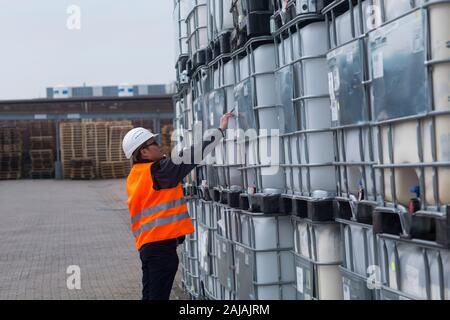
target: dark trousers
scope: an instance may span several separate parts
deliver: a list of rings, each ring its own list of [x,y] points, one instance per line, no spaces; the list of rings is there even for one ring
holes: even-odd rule
[[[181,243],[184,239],[184,237],[181,239],[174,239],[147,244],[140,249],[140,257],[142,264],[143,277],[142,280],[143,287],[142,294],[142,300],[169,300],[175,276],[178,269],[179,260],[177,253],[177,245]]]

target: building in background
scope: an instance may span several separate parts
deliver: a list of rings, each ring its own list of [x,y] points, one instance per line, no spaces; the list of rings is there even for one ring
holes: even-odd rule
[[[176,89],[174,84],[137,85],[120,84],[115,86],[93,86],[71,87],[60,85],[46,89],[47,94],[47,98],[52,99],[77,98],[102,97],[120,97],[143,96],[168,95],[174,94]]]

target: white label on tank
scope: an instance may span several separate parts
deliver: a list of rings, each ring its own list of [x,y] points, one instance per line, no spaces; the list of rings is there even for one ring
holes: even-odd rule
[[[331,102],[331,109],[332,121],[338,121],[339,118],[338,113],[338,102],[334,99],[332,99]]]
[[[343,288],[344,300],[351,300],[350,295],[350,289],[348,285],[344,284],[343,283]]]
[[[244,254],[245,262],[246,265],[249,265],[249,255],[248,254]]]
[[[378,50],[373,53],[372,57],[373,73],[374,79],[378,79],[384,77],[384,69],[383,52],[382,50]]]
[[[214,117],[213,112],[210,112],[210,125],[213,126],[214,124]]]
[[[243,90],[244,88],[244,96],[247,97],[249,93],[248,91],[248,87],[245,83]]]
[[[304,283],[303,276],[303,269],[301,267],[297,267],[296,269],[297,273],[297,291],[303,294],[304,290],[303,283]]]

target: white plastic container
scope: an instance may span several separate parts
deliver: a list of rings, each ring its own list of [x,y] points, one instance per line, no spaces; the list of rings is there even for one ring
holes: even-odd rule
[[[373,151],[375,154],[377,145],[375,134],[370,140],[370,132],[368,128],[364,128],[362,131],[362,151],[360,144],[360,129],[348,129],[342,132],[344,136],[345,148],[342,145],[341,136],[338,140],[340,160],[343,161],[345,156],[346,163],[359,162],[370,162],[370,143],[373,142]],[[340,166],[341,174],[341,183],[340,190],[345,193],[357,196],[361,185],[363,186],[366,194],[366,199],[374,200],[376,198],[375,189],[375,181],[372,180],[370,165],[363,166],[353,166],[349,165],[346,169],[347,173],[346,180],[347,178],[348,187],[343,183],[345,174],[344,166]],[[364,170],[366,180],[364,183]],[[361,155],[362,152],[363,158]]]
[[[428,6],[429,35],[425,35],[427,30],[417,29],[413,30],[405,29],[401,35],[405,38],[415,39],[413,48],[419,53],[425,50],[425,39],[430,38],[431,60],[444,60],[450,58],[450,50],[446,44],[450,36],[450,22],[448,18],[450,11],[450,3],[437,3]],[[412,164],[420,162],[418,143],[418,120],[412,120],[405,122],[392,124],[393,150],[393,159],[389,159],[388,144],[388,136],[389,130],[387,126],[382,126],[381,130],[383,155],[383,164]],[[450,155],[450,116],[435,116],[435,130],[432,134],[432,122],[431,117],[420,120],[423,152],[424,157],[423,161],[429,163],[450,161]],[[396,194],[392,195],[391,173],[389,169],[384,169],[385,185],[385,199],[392,203],[395,196],[400,204],[407,205],[410,199],[417,196],[408,191],[413,187],[419,185],[420,168],[395,168],[395,184]],[[450,68],[450,63],[437,63],[431,67],[433,89],[433,109],[437,111],[450,110],[449,94],[450,90],[449,82]],[[425,190],[420,190],[424,193],[427,206],[435,206],[438,200],[440,204],[450,203],[450,195],[447,189],[450,179],[450,168],[440,167],[438,171],[438,186],[439,200],[434,197],[433,169],[429,166],[425,171]],[[390,34],[402,26],[403,21],[422,27],[423,23],[422,10],[417,10],[399,20],[391,23],[383,28],[384,34]],[[394,38],[379,51],[373,50],[372,55],[383,53],[385,59],[393,59],[392,54],[398,55],[398,60],[412,49],[408,46],[404,47],[396,43]],[[373,63],[373,73],[383,79],[390,70],[386,69],[388,65],[385,61],[383,65]],[[436,159],[432,158],[432,136],[436,137]],[[414,95],[415,99],[421,98],[425,99],[416,93],[417,87],[414,92],[401,92],[402,96]],[[423,71],[417,68],[417,77],[424,77],[427,68],[423,65]],[[380,103],[380,97],[375,94],[373,101]],[[411,103],[404,106],[414,105],[415,100],[411,97]],[[406,79],[408,74],[401,74],[402,79]],[[427,92],[426,88],[421,85],[420,90]],[[405,110],[412,114],[415,110]],[[427,107],[422,104],[416,107]],[[400,90],[402,86],[396,86]]]
[[[414,1],[415,7],[412,1],[408,0],[374,0],[374,5],[380,6],[380,1],[384,1],[385,17],[385,21],[390,21],[396,18],[417,7],[422,5],[425,1],[419,0]]]
[[[209,0],[210,5],[214,5],[214,23],[217,34],[220,34],[225,31],[233,28],[233,17],[230,11],[232,3],[232,0]]]
[[[188,15],[189,11],[189,4],[190,0],[176,0],[175,3],[173,15],[174,22],[175,38],[175,56],[176,62],[180,56],[188,54],[187,39],[187,30],[186,19]]]
[[[188,24],[188,37],[187,41],[189,49],[189,53],[191,56],[201,50],[206,48],[208,45],[208,39],[207,20],[208,20],[206,0],[191,0],[191,9],[186,19],[186,23]]]
[[[339,268],[341,257],[340,226],[337,224],[317,224],[306,222],[295,222],[296,227],[294,231],[295,251],[298,255],[310,261],[317,272],[317,279],[314,277],[310,280],[317,281],[309,286],[316,286],[318,290],[318,299],[323,300],[339,300],[343,298],[342,287],[342,279]],[[308,270],[301,265],[297,265],[297,286],[302,286],[302,290],[296,289],[303,293],[303,277],[307,274],[314,271]]]
[[[301,93],[303,97],[309,97],[314,96],[314,99],[305,99],[304,104],[304,121],[302,125],[302,130],[311,129],[323,129],[328,130],[331,126],[331,120],[330,101],[328,97],[327,75],[328,69],[326,59],[319,57],[327,52],[327,47],[326,41],[317,41],[317,39],[326,39],[326,25],[322,22],[317,22],[306,26],[300,30],[300,38],[302,50],[301,56],[319,56],[315,59],[308,59],[303,62],[295,64],[296,74],[300,76],[296,82],[299,86],[297,87],[296,92]],[[299,152],[293,149],[292,154],[301,154],[300,163],[305,164],[323,164],[332,163],[334,158],[333,135],[331,131],[306,133],[299,136],[297,141],[292,139],[293,147],[296,147],[298,141]],[[311,192],[315,190],[323,190],[332,193],[334,192],[336,185],[333,166],[309,167],[310,177],[310,188],[308,188],[307,173],[308,169],[304,167],[301,169],[293,168],[294,173],[294,177],[298,177],[295,171],[302,170],[302,183],[303,187],[301,191],[306,192]],[[298,102],[296,107],[299,112],[301,107]],[[296,191],[301,187],[294,185],[294,190]],[[308,149],[308,160],[306,157],[306,149]]]
[[[275,64],[275,46],[272,44],[267,44],[261,46],[254,50],[253,55],[255,70],[254,69],[255,77],[256,107],[266,107],[264,108],[258,109],[259,119],[259,129],[279,129],[279,121],[278,110],[276,106],[277,101],[273,89],[275,86],[275,78],[274,71],[276,67]]]
[[[336,18],[336,26],[337,46],[341,45],[348,42],[354,38],[352,34],[352,25],[351,14],[349,10]],[[364,32],[367,32],[369,28],[367,21],[374,18],[374,16],[372,16],[373,12],[369,11],[368,1],[364,1],[362,4],[363,24],[363,28]],[[361,35],[360,8],[358,4],[353,9],[355,36],[356,37]],[[380,15],[375,18],[375,24],[379,24],[381,21],[381,11],[379,11]],[[381,8],[379,6],[375,8]],[[378,14],[378,10],[377,12],[374,14]]]
[[[416,299],[430,299],[437,300],[450,298],[449,260],[450,256],[449,251],[443,249],[425,248],[413,243],[393,240],[382,237],[379,240],[379,246],[381,261],[383,283],[391,289],[395,290],[396,294],[401,297]],[[428,289],[427,276],[430,280]],[[430,295],[426,294],[429,289]]]
[[[293,282],[295,278],[294,272],[293,255],[288,251],[279,251],[278,248],[292,248],[293,244],[292,233],[292,227],[289,216],[264,216],[244,215],[240,216],[241,229],[242,231],[241,238],[244,245],[253,248],[253,250],[244,249],[237,244],[237,257],[240,264],[248,262],[248,268],[254,268],[254,270],[248,273],[253,275],[257,283],[271,283],[280,281],[278,277],[278,255],[280,255],[281,269],[281,281],[291,281]],[[256,288],[258,296],[254,298],[263,300],[268,299],[280,299],[280,285],[261,285]],[[283,299],[294,299],[292,285],[281,285],[281,289],[283,294]],[[252,291],[253,279],[241,279],[238,271],[236,281],[239,281],[241,287],[245,287],[245,290]],[[255,265],[247,259],[254,259]],[[256,250],[269,250],[264,252],[259,252]],[[248,261],[240,261],[243,259]],[[279,237],[277,240],[277,233]]]
[[[365,228],[358,225],[346,224],[344,227],[344,237],[345,249],[346,265],[348,269],[364,277],[368,277],[368,267],[375,264],[375,256],[374,239],[373,230],[370,228]],[[368,262],[366,264],[366,254],[368,258]]]

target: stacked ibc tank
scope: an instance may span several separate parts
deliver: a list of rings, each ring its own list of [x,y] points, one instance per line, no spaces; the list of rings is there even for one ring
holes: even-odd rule
[[[177,152],[201,141],[204,134],[220,126],[220,117],[226,112],[234,113],[223,138],[186,178],[183,185],[196,232],[188,237],[182,248],[183,284],[192,299],[233,300],[296,299],[370,300],[379,299],[450,299],[450,217],[449,213],[450,145],[450,0],[289,0],[175,0],[174,15],[176,29],[178,93],[174,97]]]
[[[373,26],[368,15],[369,1],[342,1],[333,3],[324,10],[327,24],[328,46],[327,56],[329,89],[331,101],[332,124],[334,129],[334,141],[337,194],[335,201],[335,217],[337,222],[341,223],[342,251],[342,265],[340,269],[343,285],[343,298],[348,299],[356,299],[371,300],[376,298],[377,290],[367,285],[369,273],[374,271],[370,266],[376,266],[375,238],[372,226],[373,211],[380,199],[377,192],[376,175],[374,167],[377,141],[374,137],[370,104],[370,96],[367,55],[367,33]]]
[[[449,183],[450,173],[449,140],[450,134],[450,88],[449,84],[450,68],[450,23],[448,19],[450,8],[450,1],[415,1],[412,6],[408,1],[384,1],[382,3],[382,24],[368,35],[368,46],[371,99],[378,142],[378,159],[376,167],[381,176],[380,189],[383,204],[374,211],[374,229],[379,233],[378,246],[382,278],[381,299],[450,299],[449,265],[450,253],[447,249],[450,245],[450,212],[449,208],[450,198]]]

